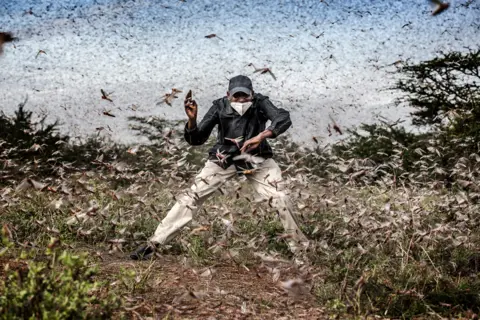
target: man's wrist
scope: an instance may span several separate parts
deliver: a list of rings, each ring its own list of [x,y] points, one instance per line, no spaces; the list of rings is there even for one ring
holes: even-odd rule
[[[187,126],[189,130],[193,129],[197,126],[196,119],[190,119],[188,120],[188,124]]]
[[[273,132],[270,130],[266,130],[262,132],[261,131],[260,135],[262,139],[263,140],[264,140],[273,136]]]

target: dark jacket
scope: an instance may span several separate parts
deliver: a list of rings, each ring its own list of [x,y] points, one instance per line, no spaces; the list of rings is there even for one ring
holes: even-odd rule
[[[231,106],[229,100],[225,97],[215,100],[212,106],[203,118],[201,122],[193,129],[188,129],[188,123],[186,124],[184,136],[186,141],[191,145],[202,145],[207,141],[214,127],[218,125],[217,143],[209,150],[209,160],[217,160],[216,154],[218,150],[230,155],[230,161],[233,156],[240,154],[239,149],[233,141],[227,140],[224,138],[235,138],[243,136],[243,140],[239,144],[240,148],[243,144],[243,142],[256,136],[266,129],[273,131],[272,139],[276,137],[287,130],[292,124],[289,112],[281,108],[275,107],[268,97],[257,93],[253,97],[252,105],[242,117]],[[266,158],[271,158],[273,154],[272,150],[266,139],[258,147],[249,153]],[[222,167],[227,167],[234,162],[228,161]],[[271,120],[270,126],[266,128],[266,121]]]

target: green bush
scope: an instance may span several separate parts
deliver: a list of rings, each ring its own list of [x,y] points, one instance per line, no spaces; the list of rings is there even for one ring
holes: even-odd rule
[[[405,64],[398,71],[400,78],[393,89],[401,92],[403,96],[396,102],[412,107],[415,111],[411,113],[413,125],[427,129],[425,133],[415,134],[398,125],[399,123],[385,123],[363,124],[357,129],[346,130],[349,134],[345,140],[332,147],[332,156],[344,160],[344,172],[351,174],[365,170],[363,182],[368,184],[375,180],[390,175],[389,180],[400,180],[404,183],[435,183],[450,187],[457,183],[461,187],[473,185],[475,190],[479,174],[478,169],[480,129],[479,123],[480,117],[480,76],[478,72],[480,65],[480,50],[463,53],[457,52],[445,53],[434,59],[413,64]]]
[[[365,159],[367,158],[377,164],[386,163],[390,161],[397,156],[402,160],[402,170],[409,171],[412,167],[412,163],[421,156],[413,152],[417,147],[421,145],[422,141],[428,135],[417,135],[407,131],[402,127],[397,127],[397,123],[390,124],[384,123],[376,123],[374,124],[364,124],[360,125],[358,130],[347,129],[347,131],[350,135],[345,141],[332,147],[333,154],[340,157],[346,157],[360,159]],[[362,135],[359,130],[367,132]]]
[[[88,262],[85,256],[72,254],[65,251],[61,253],[47,249],[48,261],[35,262],[29,261],[23,264],[26,268],[10,269],[9,264],[4,265],[6,274],[0,285],[0,319],[106,319],[111,317],[114,311],[120,307],[121,303],[119,299],[102,289],[99,282],[94,280],[96,269],[88,266]]]
[[[8,181],[20,180],[26,177],[34,176],[39,177],[51,177],[60,176],[69,171],[79,171],[102,166],[102,162],[114,161],[125,148],[115,144],[109,143],[97,135],[75,144],[70,143],[72,137],[59,133],[59,121],[47,124],[45,115],[37,121],[34,119],[33,112],[25,109],[27,99],[19,105],[14,117],[10,117],[0,112],[0,161],[3,165],[0,169],[0,186]],[[102,161],[94,162],[101,156]]]

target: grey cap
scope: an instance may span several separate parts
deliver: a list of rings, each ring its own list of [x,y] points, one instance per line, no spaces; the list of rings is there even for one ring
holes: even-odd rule
[[[230,95],[234,96],[233,95],[238,92],[242,92],[248,95],[252,95],[253,87],[251,79],[246,76],[242,75],[238,75],[230,79],[229,84],[228,90],[230,94]]]

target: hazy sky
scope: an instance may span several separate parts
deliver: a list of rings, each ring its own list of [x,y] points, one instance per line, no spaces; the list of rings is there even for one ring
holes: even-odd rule
[[[408,115],[408,109],[392,106],[396,93],[389,90],[395,79],[393,61],[409,59],[418,61],[435,57],[439,51],[461,50],[466,52],[466,47],[478,48],[480,41],[480,1],[454,1],[446,12],[434,17],[430,15],[432,8],[428,1],[353,1],[343,0],[269,1],[192,0],[183,2],[155,0],[77,0],[55,1],[38,0],[24,1],[0,0],[0,31],[12,31],[20,40],[14,44],[6,44],[0,62],[0,107],[10,114],[28,94],[30,108],[57,117],[64,123],[63,130],[73,135],[93,133],[97,127],[110,127],[113,131],[103,130],[115,139],[128,142],[135,142],[126,118],[131,115],[164,117],[170,119],[185,119],[182,102],[185,92],[192,89],[200,108],[200,119],[214,100],[225,94],[228,78],[238,74],[251,75],[255,90],[271,97],[273,102],[291,112],[294,126],[289,132],[295,140],[310,143],[312,135],[329,140],[326,128],[329,121],[328,114],[332,114],[341,126],[348,127],[375,120],[377,114],[394,120]],[[155,104],[174,87],[183,91],[171,106]],[[253,73],[250,63],[258,67],[270,67],[278,80],[266,74]],[[100,88],[112,93],[113,103],[101,99]],[[110,111],[116,118],[103,115],[103,111]],[[210,34],[217,34],[212,38],[204,38]],[[46,52],[37,56],[40,49]]]

